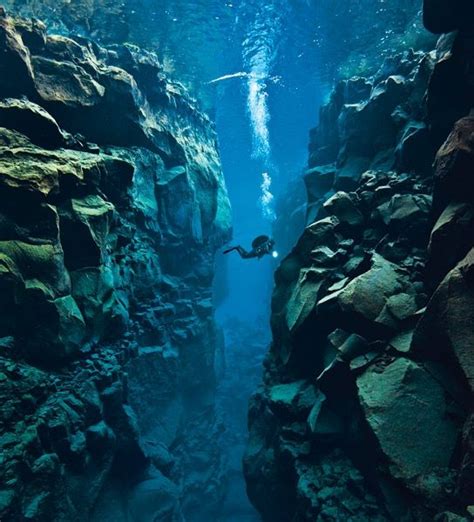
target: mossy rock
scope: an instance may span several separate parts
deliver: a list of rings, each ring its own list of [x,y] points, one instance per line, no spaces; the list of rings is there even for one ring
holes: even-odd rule
[[[88,328],[90,335],[95,338],[108,337],[115,337],[123,332],[128,322],[129,317],[127,308],[115,291],[113,275],[111,271],[105,268],[85,268],[87,269],[78,270],[71,273],[72,287],[72,293],[82,312]]]
[[[134,168],[130,163],[105,154],[94,154],[86,152],[61,149],[61,150],[50,151],[30,145],[18,147],[12,150],[7,146],[2,147],[0,142],[0,188],[7,190],[15,190],[33,194],[40,198],[47,198],[60,193],[62,197],[83,195],[85,188],[89,188],[90,192],[100,189],[112,202],[119,201],[124,201],[128,189],[132,183]],[[13,140],[14,135],[6,136]]]
[[[105,90],[104,86],[98,83],[86,70],[79,66],[70,62],[60,61],[54,60],[47,58],[36,56],[32,58],[32,66],[34,71],[35,85],[38,93],[43,100],[51,102],[60,102],[71,106],[88,107],[98,104],[105,94]]]
[[[0,253],[12,260],[24,280],[36,280],[42,282],[43,285],[49,289],[49,292],[52,297],[58,297],[69,292],[70,286],[69,278],[64,266],[63,252],[59,244],[31,244],[20,241],[0,241]]]

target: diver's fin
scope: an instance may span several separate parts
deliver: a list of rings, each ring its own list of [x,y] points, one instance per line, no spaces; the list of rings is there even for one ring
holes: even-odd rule
[[[235,250],[237,250],[237,247],[232,247],[228,249],[223,251],[223,254],[227,254]]]

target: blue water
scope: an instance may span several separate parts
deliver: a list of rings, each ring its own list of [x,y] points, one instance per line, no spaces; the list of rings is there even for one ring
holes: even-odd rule
[[[273,225],[283,218],[276,213],[278,199],[284,197],[289,180],[301,176],[307,161],[307,149],[309,130],[317,125],[319,109],[337,74],[337,65],[346,57],[356,23],[351,17],[357,9],[353,2],[346,2],[340,18],[329,10],[331,1],[271,0],[267,1],[214,2],[214,22],[209,22],[209,2],[203,12],[201,3],[194,2],[193,19],[206,35],[212,35],[211,43],[205,39],[201,43],[204,54],[211,49],[210,62],[197,53],[200,66],[190,80],[202,101],[209,103],[217,128],[222,164],[232,206],[234,237],[232,243],[249,247],[254,237],[261,234],[272,235]],[[226,338],[227,374],[223,376],[219,396],[223,420],[232,439],[226,439],[223,449],[227,462],[229,488],[222,514],[222,522],[257,522],[259,518],[246,497],[240,460],[245,450],[247,401],[260,383],[260,368],[270,340],[269,316],[273,274],[279,259],[243,260],[233,252],[225,258],[219,253],[216,262],[223,266],[227,275],[225,288],[218,288],[218,294],[227,294],[216,313]],[[333,42],[332,23],[344,30]],[[289,230],[288,245],[299,236],[299,230]],[[187,47],[178,46],[184,62],[189,59]],[[175,15],[177,25],[182,15],[189,23],[189,19],[182,13]],[[199,38],[195,40],[195,26],[192,41],[199,46]],[[353,4],[354,12],[347,5]]]
[[[307,38],[304,31],[315,24],[314,11],[308,6],[291,7],[289,2],[280,0],[266,3],[242,3],[243,19],[236,15],[234,30],[229,30],[226,39],[227,48],[235,49],[222,64],[217,78],[224,78],[208,86],[215,90],[216,121],[223,167],[233,209],[234,242],[248,247],[254,237],[260,234],[271,234],[276,215],[275,202],[283,193],[289,178],[302,170],[306,161],[309,129],[316,124],[319,105],[323,91],[316,67],[310,67],[317,59],[318,45]],[[261,260],[243,260],[232,254],[228,262],[228,298],[219,311],[219,316],[236,316],[251,321],[266,321],[272,282],[272,272],[277,262],[269,257]],[[308,16],[302,16],[302,8]]]
[[[132,37],[139,43],[157,49],[167,72],[184,83],[216,122],[223,168],[233,209],[234,241],[248,247],[257,234],[271,234],[273,221],[278,218],[275,213],[275,201],[284,191],[289,178],[300,174],[306,161],[309,129],[317,124],[318,112],[323,95],[329,91],[332,80],[326,52],[326,65],[317,66],[322,58],[321,14],[324,8],[319,1],[307,0],[127,0],[134,7],[130,12],[136,24]],[[228,298],[219,311],[219,317],[238,317],[253,321],[267,320],[273,270],[277,264],[270,259],[243,262],[233,254],[228,261]]]
[[[234,243],[248,248],[255,237],[261,234],[272,235],[272,227],[277,219],[276,202],[284,193],[288,180],[303,171],[307,158],[308,131],[316,124],[323,90],[316,68],[309,66],[317,60],[317,44],[306,37],[304,30],[308,23],[314,23],[285,1],[279,0],[274,2],[243,4],[243,20],[236,15],[233,28],[226,35],[226,48],[231,49],[211,84],[215,102],[215,116],[223,169],[233,209]],[[226,263],[227,281],[226,298],[216,313],[225,335],[228,366],[224,384],[236,374],[241,378],[229,386],[221,385],[222,412],[227,429],[234,437],[230,444],[224,444],[229,476],[229,490],[223,509],[223,521],[228,522],[257,522],[259,518],[246,497],[241,465],[247,436],[246,427],[247,403],[260,381],[260,368],[270,340],[269,322],[273,272],[280,260],[271,258],[244,260],[234,253],[225,258],[220,254],[216,263]],[[303,9],[309,15],[314,12],[307,6]]]
[[[421,0],[324,0],[127,0],[116,5],[127,6],[132,28],[130,36],[134,42],[157,51],[167,72],[185,84],[216,123],[222,164],[233,212],[233,243],[249,248],[254,237],[263,234],[272,235],[274,225],[284,218],[277,213],[277,202],[285,197],[289,180],[300,177],[305,168],[310,129],[317,125],[319,109],[338,75],[364,73],[372,59],[364,54],[367,47],[375,48],[374,40],[389,48],[396,32],[405,28],[421,4]],[[262,362],[270,341],[270,301],[273,284],[273,273],[280,260],[268,256],[260,260],[243,260],[234,252],[227,256],[218,253],[216,262],[223,277],[216,278],[216,295],[220,295],[217,318],[226,339],[227,373],[220,375],[218,406],[228,433],[224,439],[223,452],[226,459],[229,488],[220,522],[257,522],[259,518],[248,501],[240,462],[245,448],[247,401],[260,382]],[[55,4],[47,1],[44,8],[54,20]],[[288,244],[297,239],[301,230],[289,230]],[[277,243],[276,251],[283,255],[282,246]]]

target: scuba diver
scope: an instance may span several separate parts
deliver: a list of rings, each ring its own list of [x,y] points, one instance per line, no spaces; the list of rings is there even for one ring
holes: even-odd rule
[[[254,239],[252,243],[252,249],[249,251],[246,250],[240,245],[232,247],[224,251],[223,254],[227,254],[233,251],[237,251],[241,257],[241,258],[245,259],[256,258],[261,259],[263,256],[271,254],[274,258],[278,257],[278,253],[274,251],[275,241],[264,234]]]

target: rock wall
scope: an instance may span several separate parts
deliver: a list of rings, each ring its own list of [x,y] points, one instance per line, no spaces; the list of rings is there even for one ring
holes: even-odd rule
[[[265,521],[466,521],[474,516],[473,374],[474,362],[474,271],[473,96],[472,3],[453,2],[425,0],[425,22],[431,31],[460,31],[441,37],[436,50],[428,54],[409,52],[389,58],[373,78],[355,78],[339,83],[321,112],[320,123],[311,136],[309,167],[305,177],[308,196],[307,226],[297,245],[281,264],[276,274],[272,306],[273,341],[265,364],[264,381],[251,402],[249,414],[250,438],[244,463],[249,496]]]
[[[87,40],[48,35],[41,22],[8,18],[0,12],[0,395],[3,403],[0,412],[0,519],[7,521],[130,521],[211,519],[221,497],[221,461],[215,445],[218,430],[214,408],[214,354],[216,338],[211,291],[215,250],[230,238],[230,209],[219,162],[213,126],[179,85],[168,81],[156,56],[126,44],[103,48]]]

